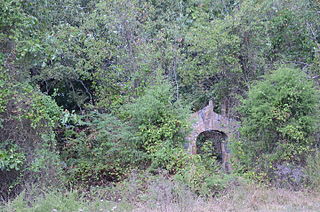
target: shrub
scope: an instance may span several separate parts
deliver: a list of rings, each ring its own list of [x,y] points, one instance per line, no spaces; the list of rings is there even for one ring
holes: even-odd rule
[[[133,103],[129,104],[124,107],[125,112],[124,115],[129,118],[129,122],[136,128],[137,143],[137,147],[148,154],[152,169],[166,169],[172,173],[175,173],[177,168],[182,165],[178,160],[183,160],[184,156],[183,151],[183,146],[188,127],[187,116],[188,118],[188,110],[185,106],[181,105],[179,101],[175,101],[173,95],[174,93],[171,85],[163,79],[158,79],[155,84],[147,88],[144,95],[136,99]]]
[[[218,194],[225,189],[228,183],[233,176],[232,175],[228,175],[224,173],[220,170],[221,166],[216,161],[215,157],[210,157],[210,152],[209,154],[195,155],[190,156],[187,162],[185,167],[179,170],[175,177],[179,181],[189,187],[191,191],[203,197],[210,197],[214,196]]]
[[[301,70],[289,68],[280,68],[265,76],[264,80],[258,82],[250,88],[247,99],[243,100],[240,110],[243,118],[242,126],[240,130],[242,139],[238,144],[238,150],[242,153],[237,157],[248,170],[267,171],[272,171],[276,165],[287,163],[302,164],[315,143],[313,136],[316,130],[317,114],[318,102],[319,98],[318,93],[313,84]]]
[[[0,153],[0,189],[3,199],[7,199],[16,195],[23,189],[23,184],[39,182],[46,186],[58,183],[58,179],[60,164],[59,157],[56,150],[56,142],[53,129],[56,127],[60,119],[61,110],[50,97],[43,94],[37,89],[25,83],[13,83],[8,79],[4,110],[0,114],[0,118],[4,122],[0,128],[0,144],[1,148]]]
[[[62,160],[65,161],[66,165],[65,169],[67,174],[68,182],[72,184],[79,183],[79,186],[84,185],[101,185],[113,181],[118,181],[133,167],[137,166],[144,157],[142,153],[137,150],[135,146],[135,137],[131,132],[130,128],[115,117],[109,114],[101,114],[96,112],[92,112],[87,115],[79,117],[80,121],[72,127],[66,130],[66,137],[61,152]]]

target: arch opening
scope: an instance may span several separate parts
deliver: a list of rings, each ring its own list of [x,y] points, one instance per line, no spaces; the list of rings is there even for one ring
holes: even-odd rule
[[[197,154],[208,154],[213,156],[211,157],[216,157],[217,161],[222,164],[225,162],[224,160],[226,152],[225,153],[226,147],[226,143],[223,141],[226,141],[228,137],[227,136],[224,132],[219,131],[215,130],[208,130],[210,131],[205,131],[201,133],[197,136],[196,142],[196,146]]]

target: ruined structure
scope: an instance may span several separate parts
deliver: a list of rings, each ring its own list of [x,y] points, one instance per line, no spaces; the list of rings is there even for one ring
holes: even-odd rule
[[[239,124],[235,119],[228,118],[227,113],[226,107],[222,107],[222,114],[218,114],[213,111],[214,107],[213,101],[210,101],[208,106],[192,114],[191,119],[192,123],[192,131],[187,138],[189,142],[189,151],[193,154],[197,154],[197,141],[200,135],[209,136],[213,139],[217,137],[224,138],[214,145],[220,153],[221,160],[223,168],[227,171],[231,170],[230,169],[229,160],[229,151],[227,147],[227,140],[237,135],[237,129],[239,128]]]

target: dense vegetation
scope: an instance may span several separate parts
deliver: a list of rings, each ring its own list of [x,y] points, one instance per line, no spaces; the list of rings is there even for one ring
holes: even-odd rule
[[[61,193],[76,189],[88,192],[82,198],[90,201],[93,190],[98,187],[108,190],[103,198],[110,200],[120,195],[121,186],[134,187],[123,189],[135,197],[127,197],[133,202],[144,202],[140,192],[148,194],[155,181],[171,185],[173,199],[181,197],[181,193],[199,196],[204,198],[215,197],[243,180],[289,189],[307,188],[315,191],[320,189],[319,123],[320,33],[320,2],[316,0],[163,0],[159,1],[151,0],[0,0],[0,201],[7,202],[15,198],[22,208],[21,204],[36,205],[38,200],[23,202],[19,195],[43,196],[41,192],[30,194],[31,187],[51,189],[48,198],[62,198]],[[230,140],[232,173],[226,174],[218,161],[210,139],[204,142],[200,154],[191,156],[186,149],[186,138],[191,129],[190,114],[207,105],[210,100],[214,100],[217,114],[225,107],[229,117],[238,120],[240,124],[239,135]],[[78,195],[71,192],[69,207],[66,211],[79,210],[77,203],[70,201]],[[37,211],[52,211],[50,204]]]

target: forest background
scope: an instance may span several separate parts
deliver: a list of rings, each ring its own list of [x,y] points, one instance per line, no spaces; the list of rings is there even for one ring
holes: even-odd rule
[[[238,187],[256,184],[270,188],[317,192],[320,188],[319,119],[320,39],[320,0],[182,0],[176,1],[162,0],[0,0],[0,197],[4,210],[11,211],[65,211],[77,211],[88,206],[108,210],[115,207],[121,211],[139,207],[148,201],[148,208],[172,205],[182,211],[190,209],[191,200],[218,198]],[[201,154],[191,155],[185,150],[186,138],[191,129],[190,114],[206,106],[211,99],[215,102],[215,112],[221,113],[222,105],[227,106],[229,117],[238,120],[241,125],[238,136],[230,140],[232,174],[223,171],[213,144],[209,138],[202,139]],[[92,206],[86,201],[95,199],[104,200],[106,205]],[[179,211],[174,209],[161,208],[162,211]]]

